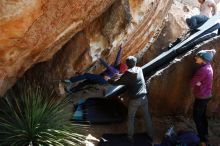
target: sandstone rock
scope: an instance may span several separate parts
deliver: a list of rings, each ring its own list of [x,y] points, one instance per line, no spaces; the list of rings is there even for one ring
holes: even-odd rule
[[[43,77],[47,84],[54,86],[56,88],[58,87],[57,80],[62,79],[68,78],[78,72],[82,73],[87,72],[100,73],[104,69],[97,60],[100,57],[104,59],[109,63],[113,62],[115,58],[119,45],[122,44],[123,52],[121,61],[124,61],[127,56],[130,55],[136,54],[152,43],[152,37],[158,35],[158,31],[161,27],[168,10],[170,6],[171,2],[170,0],[163,1],[157,1],[149,5],[146,2],[133,0],[134,1],[116,1],[110,8],[88,25],[81,31],[71,38],[53,58],[47,62],[36,65],[28,71],[27,75],[32,79],[42,80]],[[140,8],[143,15],[137,17],[141,20],[137,21],[136,14]],[[130,3],[130,10],[128,10],[128,6]],[[44,74],[39,76],[39,73]]]
[[[26,70],[36,63],[44,61],[51,59],[54,54],[73,36],[79,31],[105,11],[109,7],[110,7],[114,0],[98,0],[88,1],[49,0],[50,1],[42,0],[34,0],[32,1],[26,0],[6,1],[4,0],[0,2],[0,34],[1,32],[0,41],[0,58],[1,62],[0,67],[0,91],[1,95],[16,82],[17,78],[21,77]]]
[[[174,1],[172,5],[170,11],[169,9],[168,15],[165,22],[164,23],[163,28],[161,32],[154,43],[153,43],[147,51],[143,56],[139,62],[140,65],[142,65],[148,62],[158,55],[164,51],[167,51],[166,47],[168,47],[170,42],[171,43],[175,41],[175,40],[187,31],[187,27],[185,23],[185,19],[190,12],[190,11],[192,8],[191,7],[187,5],[187,9],[189,9],[189,11],[185,12],[186,6],[186,5],[177,1]]]

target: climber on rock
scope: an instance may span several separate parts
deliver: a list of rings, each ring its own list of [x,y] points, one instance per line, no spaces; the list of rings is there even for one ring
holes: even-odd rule
[[[214,0],[198,0],[198,1],[200,4],[200,14],[198,15],[192,16],[191,18],[187,18],[186,21],[187,24],[189,28],[193,31],[194,31],[206,22],[211,16],[216,14],[217,10],[217,6]]]
[[[100,63],[107,69],[102,72],[103,73],[98,74],[86,73],[76,76],[70,78],[66,80],[63,81],[66,83],[75,83],[81,81],[83,82],[81,82],[74,87],[70,89],[66,88],[65,89],[66,92],[69,93],[73,93],[82,90],[84,86],[91,84],[106,84],[108,79],[111,79],[115,74],[119,74],[124,73],[127,69],[127,65],[123,63],[119,63],[120,58],[122,51],[122,50],[121,46],[117,54],[116,59],[113,66],[112,66],[107,63],[102,59],[99,59]]]

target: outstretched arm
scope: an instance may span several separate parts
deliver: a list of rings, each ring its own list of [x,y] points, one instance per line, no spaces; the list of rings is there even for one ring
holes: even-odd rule
[[[125,73],[117,78],[120,78],[116,80],[112,79],[108,80],[108,83],[115,85],[126,85],[129,79],[129,77],[125,71]]]
[[[119,50],[116,57],[114,64],[114,67],[118,66],[120,59],[120,58],[122,51],[122,47],[120,46]]]
[[[116,72],[112,69],[114,68],[112,67],[106,62],[102,59],[100,57],[99,61],[100,59],[101,64],[107,68],[107,70],[112,71],[110,72],[114,73]]]

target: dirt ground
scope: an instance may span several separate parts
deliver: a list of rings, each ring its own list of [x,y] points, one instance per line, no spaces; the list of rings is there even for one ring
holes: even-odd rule
[[[181,117],[167,117],[169,116],[161,118],[161,117],[152,117],[155,134],[155,142],[159,144],[162,140],[165,134],[167,129],[171,126],[174,125],[175,129],[175,131],[184,130],[196,131],[195,126],[193,120],[187,118]],[[127,124],[128,123],[124,122],[122,123],[103,125],[91,125],[88,130],[90,134],[96,138],[97,138],[97,140],[91,140],[92,143],[96,146],[98,143],[98,138],[99,140],[103,134],[108,133],[126,133],[127,131]],[[220,120],[217,120],[209,119],[209,138],[211,146],[220,146]],[[145,132],[145,126],[143,121],[142,121],[139,116],[137,120],[136,118],[136,127],[135,132]]]

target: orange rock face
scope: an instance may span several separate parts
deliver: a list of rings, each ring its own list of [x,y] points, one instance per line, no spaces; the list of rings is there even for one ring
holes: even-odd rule
[[[52,80],[63,79],[69,77],[77,72],[85,72],[89,70],[92,72],[99,72],[103,68],[96,62],[99,57],[106,59],[110,64],[114,60],[117,49],[121,43],[123,47],[123,60],[129,55],[135,54],[147,47],[153,42],[153,38],[162,27],[162,23],[171,5],[172,0],[156,1],[152,0],[148,1],[124,0],[120,1],[110,0],[92,0],[80,1],[76,0],[72,1],[66,0],[35,0],[31,1],[25,0],[18,0],[14,1],[0,1],[0,17],[0,31],[1,35],[0,40],[0,94],[4,94],[6,90],[12,86],[29,68],[40,62],[47,61],[49,62],[37,65],[39,69],[32,69],[32,78],[38,78],[40,73],[53,84]]]
[[[1,1],[0,4],[0,75],[0,87],[1,95],[16,82],[17,78],[21,77],[25,71],[29,68],[34,64],[38,62],[45,61],[49,59],[73,36],[80,30],[82,30],[84,27],[101,14],[112,4],[114,0],[89,0],[85,1],[51,0],[48,1],[44,0],[11,0],[9,1]]]

